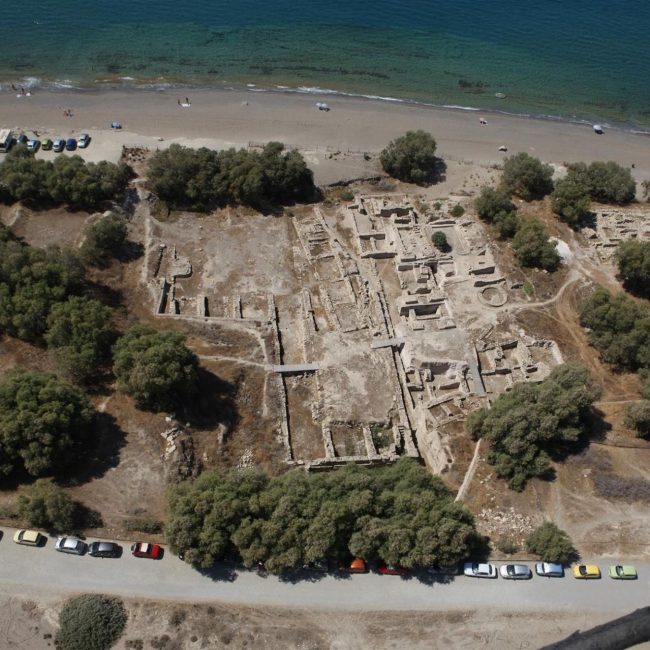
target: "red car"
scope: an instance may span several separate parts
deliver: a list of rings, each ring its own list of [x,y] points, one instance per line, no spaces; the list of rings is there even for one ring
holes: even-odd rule
[[[379,564],[378,570],[380,574],[385,575],[393,575],[404,576],[408,575],[408,570],[402,567],[390,565],[383,562]]]
[[[162,557],[163,551],[162,547],[157,544],[152,544],[144,542],[136,542],[131,547],[131,551],[134,556],[141,558],[158,559]]]

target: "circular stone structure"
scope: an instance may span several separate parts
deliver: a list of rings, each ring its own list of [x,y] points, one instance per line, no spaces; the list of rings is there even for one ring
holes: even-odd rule
[[[507,302],[508,298],[506,291],[502,288],[497,286],[486,286],[479,290],[478,295],[479,299],[482,303],[492,307],[498,307],[502,306]]]

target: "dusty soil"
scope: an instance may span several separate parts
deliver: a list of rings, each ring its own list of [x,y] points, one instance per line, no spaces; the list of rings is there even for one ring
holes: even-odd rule
[[[201,605],[127,601],[128,621],[124,633],[115,646],[115,650],[178,650],[263,648],[290,650],[354,650],[362,648],[423,650],[433,648],[472,648],[481,647],[506,650],[536,647],[563,639],[576,631],[588,629],[609,620],[601,614],[563,611],[528,614],[524,613],[510,614],[497,611],[463,611],[403,613],[380,612],[351,614],[335,611],[284,610],[279,608],[251,608],[221,604]],[[2,598],[0,604],[0,650],[46,650],[54,647],[58,616],[63,601],[29,601],[16,598]]]

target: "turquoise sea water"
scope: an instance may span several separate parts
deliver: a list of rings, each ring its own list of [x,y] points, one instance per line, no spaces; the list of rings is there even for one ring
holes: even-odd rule
[[[128,0],[1,0],[0,82],[85,87],[119,84],[147,87],[182,84],[223,86],[253,84],[260,88],[322,89],[419,101],[650,127],[650,1],[641,0],[400,0]]]

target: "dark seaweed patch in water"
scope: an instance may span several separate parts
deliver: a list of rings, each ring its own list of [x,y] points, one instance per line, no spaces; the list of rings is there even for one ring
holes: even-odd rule
[[[468,91],[481,92],[490,87],[488,83],[480,81],[471,81],[464,78],[458,79],[458,86],[462,89]]]
[[[295,72],[313,72],[329,74],[336,74],[345,76],[350,75],[380,79],[389,79],[390,77],[383,73],[363,70],[338,68],[307,66],[277,66],[277,70],[281,70]],[[260,71],[264,74],[269,74],[268,70],[273,71],[274,69],[267,66],[251,65],[248,69]]]

